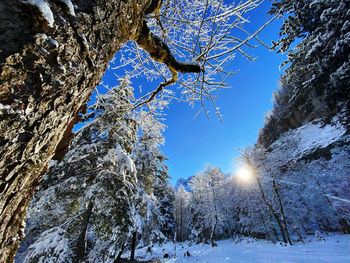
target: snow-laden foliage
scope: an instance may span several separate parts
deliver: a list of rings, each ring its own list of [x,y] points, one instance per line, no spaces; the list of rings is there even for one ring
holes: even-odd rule
[[[220,189],[224,178],[222,173],[219,168],[209,166],[203,171],[195,176],[190,182],[190,186],[192,190],[191,211],[191,234],[195,239],[204,240],[210,240],[214,247],[214,242],[216,233],[220,228],[222,224],[222,215],[219,208],[220,198]]]
[[[222,88],[227,88],[227,80],[237,69],[233,70],[228,67],[238,53],[253,61],[253,57],[247,54],[247,48],[252,47],[260,42],[257,38],[259,32],[268,25],[271,20],[264,25],[252,32],[248,32],[245,28],[245,24],[250,23],[247,15],[252,10],[258,7],[263,1],[259,0],[250,1],[194,0],[177,1],[173,0],[164,0],[159,10],[155,13],[150,14],[147,18],[147,24],[156,40],[172,53],[175,59],[181,60],[181,63],[189,65],[199,65],[201,69],[199,73],[174,74],[174,70],[152,58],[152,54],[147,52],[132,42],[127,44],[121,51],[121,58],[112,68],[122,68],[132,77],[144,76],[150,81],[161,81],[165,83],[176,82],[177,88],[166,89],[165,87],[157,89],[145,89],[142,97],[138,103],[146,101],[154,95],[160,94],[159,98],[167,100],[175,98],[193,103],[200,101],[205,111],[208,105],[214,105],[214,110],[219,114],[218,109],[215,105],[215,101]]]
[[[350,139],[342,122],[342,116],[334,117],[330,124],[324,125],[322,120],[317,120],[285,133],[267,149],[258,144],[253,147],[248,147],[241,153],[240,164],[245,169],[245,175],[250,177],[242,179],[239,172],[225,178],[218,168],[210,167],[193,177],[189,183],[190,191],[186,191],[181,184],[175,195],[175,210],[177,239],[181,241],[189,239],[202,242],[209,242],[215,234],[215,239],[234,237],[242,235],[268,239],[274,241],[281,241],[292,244],[296,241],[302,241],[311,233],[324,233],[340,231],[346,233],[350,233],[350,197],[349,193],[350,181],[349,167],[350,161]]]
[[[306,234],[336,231],[350,232],[349,169],[350,157],[348,108],[349,94],[349,1],[275,0],[271,13],[278,15],[290,14],[284,21],[281,38],[275,45],[283,52],[287,52],[296,40],[300,41],[288,54],[289,67],[281,78],[281,87],[274,95],[274,108],[266,119],[257,144],[242,151],[242,164],[251,178],[242,181],[236,174],[226,178],[219,168],[209,166],[189,180],[187,192],[181,184],[175,193],[168,183],[169,177],[164,163],[166,158],[159,148],[164,142],[161,110],[174,96],[191,102],[198,101],[215,103],[216,92],[225,87],[225,80],[232,74],[224,69],[238,52],[250,58],[241,48],[257,35],[247,34],[242,26],[246,21],[243,14],[259,5],[261,1],[243,1],[230,4],[215,0],[201,1],[191,0],[179,1],[168,0],[157,10],[148,14],[146,29],[151,28],[153,38],[171,50],[175,59],[187,58],[187,65],[200,65],[201,72],[177,76],[171,66],[157,63],[152,56],[132,43],[126,44],[120,59],[131,78],[143,75],[152,80],[161,79],[166,83],[177,81],[182,96],[164,86],[145,94],[135,101],[128,77],[121,79],[120,85],[109,90],[107,94],[100,96],[84,118],[86,124],[75,136],[69,151],[62,163],[53,163],[29,209],[25,262],[116,262],[125,250],[129,250],[131,261],[138,246],[150,250],[154,243],[173,237],[178,241],[189,239],[200,242],[210,242],[213,247],[216,239],[243,235],[282,241],[291,244],[297,240],[304,241]],[[64,1],[69,7],[71,1]]]
[[[98,98],[96,103],[91,108],[96,117],[79,131],[72,143],[72,150],[68,152],[63,162],[52,167],[49,173],[44,179],[42,189],[37,194],[29,211],[29,220],[35,220],[30,224],[34,227],[46,229],[55,226],[63,227],[70,239],[72,248],[75,258],[84,257],[85,246],[80,247],[84,242],[89,223],[98,239],[109,240],[109,247],[116,247],[120,250],[121,246],[128,237],[135,213],[134,198],[136,191],[136,169],[130,156],[133,142],[136,137],[136,122],[126,113],[128,95],[133,95],[127,79],[123,79],[120,86],[115,87],[107,94]],[[92,253],[96,255],[95,251],[100,249],[93,245]],[[49,224],[42,225],[40,218]],[[111,238],[112,234],[115,238]],[[31,255],[27,255],[26,259]]]
[[[172,203],[173,195],[168,183],[167,167],[162,163],[167,159],[157,148],[165,141],[161,134],[165,126],[153,117],[157,112],[148,113],[141,109],[135,113],[130,112],[133,99],[133,91],[128,78],[122,78],[119,86],[111,88],[106,94],[98,96],[96,102],[84,117],[86,123],[77,133],[71,144],[70,149],[61,163],[53,163],[48,174],[44,178],[41,186],[31,203],[28,213],[28,220],[27,237],[24,242],[26,246],[31,245],[25,253],[27,262],[34,262],[40,254],[43,262],[49,262],[50,258],[55,256],[56,252],[50,249],[43,249],[41,245],[44,238],[56,228],[65,239],[51,238],[53,247],[64,239],[69,250],[62,251],[62,258],[70,258],[74,262],[86,259],[90,262],[114,262],[124,250],[129,249],[130,240],[134,233],[138,233],[144,245],[164,240],[172,233]],[[156,107],[154,102],[150,106]]]
[[[61,227],[56,227],[46,231],[42,233],[39,239],[32,245],[28,249],[28,255],[24,262],[27,263],[42,263],[47,262],[68,263],[72,263],[73,254],[68,244],[69,240],[65,236],[65,232]]]
[[[346,0],[335,1],[321,0],[278,0],[273,2],[273,7],[270,12],[284,17],[283,24],[280,32],[281,38],[275,43],[278,50],[284,52],[288,52],[287,66],[281,79],[280,89],[274,93],[274,108],[265,121],[265,125],[259,135],[259,143],[267,147],[277,139],[284,132],[298,127],[317,118],[329,118],[324,121],[329,121],[339,112],[345,110],[349,116],[350,72],[350,2]]]
[[[271,146],[270,151],[258,146],[245,150],[245,161],[249,161],[257,178],[265,189],[265,194],[271,204],[277,207],[276,211],[285,219],[285,230],[301,235],[317,230],[324,231],[341,231],[348,232],[350,219],[349,206],[350,195],[344,188],[348,188],[350,180],[349,173],[349,138],[344,127],[339,123],[339,118],[334,118],[332,124],[321,126],[320,120],[302,126],[285,134]]]
[[[138,142],[135,146],[133,157],[136,166],[138,183],[137,209],[139,218],[139,223],[135,229],[139,236],[139,242],[143,245],[149,245],[153,243],[163,241],[170,237],[173,231],[173,210],[172,206],[173,195],[173,191],[169,185],[168,179],[170,178],[167,172],[167,168],[163,162],[167,159],[162,152],[157,148],[165,142],[162,133],[166,127],[161,123],[151,113],[140,110],[137,115],[137,120],[139,124]]]
[[[266,192],[266,201],[272,206],[270,210],[281,214],[281,231],[295,233],[301,237],[305,234],[316,229],[322,231],[340,231],[349,232],[349,195],[344,189],[349,185],[349,139],[348,135],[349,125],[349,96],[350,78],[349,51],[350,47],[349,28],[349,1],[337,1],[313,0],[299,1],[275,0],[270,13],[284,17],[279,39],[275,45],[279,52],[288,52],[287,68],[281,78],[280,89],[274,93],[273,109],[266,117],[264,126],[260,131],[258,141],[254,148],[248,149],[244,155],[251,163],[262,186],[257,188]]]
[[[183,185],[180,185],[177,189],[176,194],[175,192],[174,207],[175,212],[176,228],[176,240],[181,242],[186,240],[190,237],[189,236],[191,230],[188,223],[190,219],[190,209],[191,193],[190,193],[185,189]]]

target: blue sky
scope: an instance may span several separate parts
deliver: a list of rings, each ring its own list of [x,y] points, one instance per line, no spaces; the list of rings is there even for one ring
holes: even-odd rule
[[[166,124],[168,128],[165,132],[166,144],[162,149],[169,160],[167,164],[174,185],[179,177],[186,178],[197,173],[209,164],[219,167],[224,173],[235,172],[234,158],[238,156],[238,150],[255,143],[259,130],[263,125],[264,114],[272,109],[272,92],[277,89],[280,76],[279,66],[286,57],[262,47],[249,50],[249,54],[253,54],[258,59],[253,63],[238,55],[232,65],[232,71],[239,69],[238,73],[232,76],[228,83],[232,88],[223,91],[217,103],[223,116],[221,125],[218,118],[212,113],[209,119],[203,114],[193,119],[200,106],[194,109],[184,103],[174,103],[169,107]],[[251,23],[247,28],[251,33],[266,21],[268,17],[265,13],[269,10],[270,2],[265,0],[265,3],[249,15]],[[275,21],[259,35],[265,43],[270,44],[272,40],[276,41],[282,21]]]
[[[209,119],[202,113],[195,120],[194,117],[200,108],[199,104],[192,108],[187,104],[182,102],[173,102],[168,109],[165,123],[168,127],[164,134],[166,142],[161,149],[169,159],[167,164],[173,185],[179,177],[186,178],[199,172],[209,164],[219,167],[224,173],[235,172],[234,158],[238,156],[238,150],[255,143],[259,130],[263,125],[264,114],[271,110],[272,106],[271,100],[273,90],[277,89],[280,76],[279,65],[285,60],[284,56],[271,51],[264,47],[260,47],[246,51],[257,58],[254,64],[238,54],[232,65],[231,71],[240,71],[229,79],[228,83],[231,89],[223,90],[216,103],[223,115],[221,125],[217,116],[212,112]],[[252,33],[269,19],[267,13],[270,7],[270,1],[265,1],[260,7],[250,12],[248,16],[251,22],[244,28]],[[259,38],[267,44],[277,40],[281,21],[275,21],[261,33]],[[113,71],[109,69],[103,78],[103,82],[109,86],[119,85]],[[132,82],[136,89],[139,84],[146,86],[150,84],[145,80],[140,82],[136,81]],[[99,86],[98,90],[103,93],[103,89]]]

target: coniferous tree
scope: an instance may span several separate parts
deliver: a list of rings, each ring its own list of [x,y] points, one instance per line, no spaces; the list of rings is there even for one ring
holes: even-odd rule
[[[160,242],[165,240],[166,236],[170,237],[173,225],[173,210],[172,205],[173,193],[168,183],[169,176],[167,172],[167,168],[163,162],[167,159],[158,148],[165,142],[161,132],[165,129],[165,125],[160,122],[152,113],[140,110],[137,115],[137,119],[140,127],[138,137],[138,141],[135,148],[133,156],[137,171],[138,185],[138,194],[137,211],[139,220],[134,232],[133,236],[131,261],[134,255],[133,255],[136,245],[138,232],[142,245],[150,245],[155,242]]]
[[[97,101],[91,108],[92,112],[87,116],[96,115],[94,119],[79,130],[71,145],[71,149],[62,162],[53,166],[49,174],[45,177],[42,188],[36,195],[29,216],[29,221],[36,220],[35,225],[40,225],[39,217],[50,223],[45,226],[46,230],[58,226],[65,230],[64,237],[70,240],[69,244],[73,253],[73,262],[83,261],[85,254],[85,239],[89,228],[93,230],[95,241],[92,245],[89,260],[98,262],[102,260],[108,261],[113,260],[123,249],[130,237],[131,228],[135,223],[135,209],[134,205],[136,193],[136,169],[130,156],[136,139],[137,123],[128,112],[131,106],[132,89],[128,80],[124,77],[119,85],[111,89],[107,94],[98,97]],[[37,255],[35,251],[26,257],[26,262],[32,262]],[[42,255],[42,260],[50,256],[51,250],[46,250]],[[44,205],[46,211],[41,211]],[[37,247],[35,242],[31,247]]]
[[[345,0],[336,1],[320,0],[308,0],[304,1],[294,0],[275,0],[270,13],[284,17],[283,23],[280,33],[280,39],[275,43],[275,48],[280,52],[288,52],[287,67],[281,78],[280,90],[274,96],[274,108],[265,121],[265,126],[260,133],[258,142],[266,147],[270,145],[284,132],[301,126],[309,121],[319,118],[323,118],[328,122],[341,111],[345,111],[344,116],[349,116],[350,72],[350,40],[349,36],[350,24],[349,1]]]

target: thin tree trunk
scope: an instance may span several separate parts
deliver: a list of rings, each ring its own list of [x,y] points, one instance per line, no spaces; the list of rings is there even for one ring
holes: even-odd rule
[[[273,207],[267,199],[265,195],[262,187],[261,182],[259,178],[257,178],[257,181],[262,198],[264,202],[268,207],[274,218],[280,230],[282,238],[284,243],[286,243],[288,242],[284,232],[284,229],[281,221],[278,216],[278,215]]]
[[[122,44],[134,37],[144,18],[145,10],[152,0],[74,0],[75,16],[68,12],[62,1],[49,1],[54,20],[51,27],[37,7],[22,0],[0,0],[0,102],[1,106],[0,132],[0,262],[11,262],[21,239],[23,238],[23,221],[28,203],[46,168],[48,161],[54,156],[56,149],[64,135],[71,137],[70,130],[77,119],[77,114],[83,109],[93,90],[99,83],[110,61]],[[63,145],[68,145],[66,141]]]
[[[215,217],[215,221],[214,225],[212,229],[211,236],[211,245],[212,247],[216,246],[215,239],[215,234],[218,220],[216,215]]]
[[[287,243],[287,239],[285,234],[284,231],[283,226],[279,217],[275,210],[271,204],[267,199],[265,195],[264,191],[261,184],[261,181],[258,175],[256,175],[255,179],[256,179],[261,195],[264,202],[268,207],[274,218],[280,230],[282,238],[284,243]],[[245,160],[249,166],[250,167],[252,168],[253,167],[248,156],[246,154],[245,159]]]
[[[302,236],[298,230],[298,227],[293,219],[292,220],[293,225],[295,225],[295,231],[299,237],[299,239],[303,242],[301,243],[305,244],[304,240]]]
[[[273,187],[276,194],[276,195],[280,209],[280,210],[282,217],[282,221],[284,228],[287,240],[291,246],[292,244],[289,234],[286,221],[286,217],[284,211],[281,198],[279,192],[277,185],[274,179],[273,182]]]
[[[83,215],[82,216],[82,226],[81,231],[75,243],[74,249],[73,250],[75,257],[72,262],[75,263],[84,262],[86,249],[86,234],[88,227],[89,222],[91,217],[93,206],[92,202],[90,202],[87,209]]]
[[[215,242],[214,241],[216,229],[218,222],[218,212],[216,202],[216,198],[214,188],[214,183],[212,183],[212,189],[213,201],[215,216],[215,221],[214,225],[212,229],[211,238],[210,236],[211,240],[211,243],[212,247],[216,246]]]
[[[180,240],[178,241],[182,242],[183,240],[183,215],[182,200],[181,202],[181,208],[180,212],[181,210],[180,217],[180,233],[179,237],[180,235]]]
[[[131,248],[130,261],[133,261],[135,257],[136,242],[137,236],[137,232],[135,232],[137,231],[133,232],[131,244]]]
[[[124,243],[122,246],[122,247],[114,261],[114,263],[119,263],[122,255],[124,251],[125,245]]]

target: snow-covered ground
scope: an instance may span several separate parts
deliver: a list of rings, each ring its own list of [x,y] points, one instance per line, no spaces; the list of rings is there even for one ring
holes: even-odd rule
[[[332,262],[337,263],[350,263],[350,235],[334,235],[325,237],[325,241],[320,240],[312,236],[306,239],[306,244],[296,243],[292,246],[283,246],[278,243],[276,244],[261,240],[246,239],[237,243],[232,240],[228,240],[218,241],[218,246],[213,248],[209,245],[201,244],[197,245],[184,243],[176,245],[176,258],[174,255],[174,244],[165,244],[162,246],[156,246],[152,248],[152,253],[146,252],[146,248],[138,249],[136,255],[139,260],[154,259],[159,258],[164,263],[225,263],[262,262],[272,263],[277,262],[282,263],[297,263],[301,262],[312,263]],[[191,256],[184,256],[187,250]],[[169,258],[162,257],[167,253],[169,254]]]

